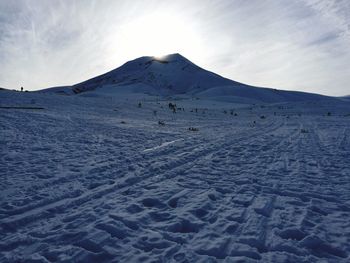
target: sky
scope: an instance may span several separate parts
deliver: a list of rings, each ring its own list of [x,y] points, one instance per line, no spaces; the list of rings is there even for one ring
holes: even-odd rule
[[[56,86],[72,85],[109,71],[131,60],[141,56],[159,56],[178,52],[201,67],[231,79],[251,85],[288,90],[297,90],[335,96],[350,95],[350,0],[218,0],[214,1],[206,0],[38,0],[0,0],[0,87],[18,89],[22,86],[27,90],[34,90]]]

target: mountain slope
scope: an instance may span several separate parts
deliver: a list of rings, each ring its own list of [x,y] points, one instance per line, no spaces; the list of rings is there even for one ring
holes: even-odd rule
[[[265,102],[270,103],[274,102],[295,101],[330,99],[330,97],[302,92],[284,91],[273,89],[254,87],[222,77],[214,73],[201,68],[179,54],[171,54],[162,58],[150,57],[141,57],[126,63],[120,67],[104,74],[63,89],[59,89],[60,93],[64,92],[67,94],[73,93],[77,94],[83,92],[90,91],[106,87],[112,87],[116,89],[127,86],[133,87],[132,92],[145,93],[155,95],[177,95],[184,94],[194,96],[214,98],[224,100],[229,100],[233,97],[237,100],[242,100],[246,102]],[[58,92],[57,87],[54,92]]]
[[[340,97],[343,99],[350,101],[350,95],[346,96]]]

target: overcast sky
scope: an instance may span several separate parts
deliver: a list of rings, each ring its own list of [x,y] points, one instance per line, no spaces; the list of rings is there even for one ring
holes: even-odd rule
[[[22,85],[25,89],[33,90],[55,86],[75,84],[115,68],[132,59],[145,55],[160,55],[170,53],[180,53],[198,65],[226,77],[252,85],[291,90],[299,90],[337,96],[350,94],[350,0],[218,0],[214,1],[204,0],[169,1],[165,0],[76,0],[0,0],[0,87],[19,89]]]

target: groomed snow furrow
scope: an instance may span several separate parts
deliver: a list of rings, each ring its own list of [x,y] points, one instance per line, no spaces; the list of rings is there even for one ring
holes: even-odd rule
[[[156,162],[153,159],[149,164],[145,164],[145,171],[136,171],[134,176],[132,172],[127,172],[118,176],[123,179],[116,180],[111,184],[103,185],[94,189],[85,191],[77,196],[61,198],[52,202],[50,201],[45,201],[43,206],[36,206],[33,210],[31,206],[22,208],[11,213],[15,214],[22,213],[17,216],[7,216],[1,223],[2,229],[5,231],[11,231],[39,219],[47,217],[47,213],[66,210],[66,211],[72,207],[79,206],[88,201],[97,199],[117,190],[120,191],[131,184],[135,185],[141,181],[143,186],[147,186],[147,180],[152,182],[148,183],[153,185],[155,177],[155,181],[163,180],[172,176],[175,172],[171,171],[175,168],[177,173],[184,171],[194,164],[196,160],[217,151],[227,144],[227,140],[220,138],[221,140],[216,142],[210,146],[206,145],[202,145],[195,147],[191,146],[192,151],[185,155],[181,155],[180,158],[172,155],[170,159],[164,163],[160,162],[160,165],[151,165]],[[260,129],[258,133],[249,134],[249,136],[243,136],[232,141],[230,141],[230,145],[243,140],[247,137],[253,136],[254,137],[275,129],[281,124],[273,125],[270,128],[271,123],[269,123],[266,128]],[[135,162],[141,162],[142,156],[133,160]],[[184,169],[180,169],[182,165],[186,165]]]
[[[4,170],[1,183],[0,206],[0,262],[241,262],[349,262],[350,228],[349,167],[347,151],[349,124],[340,116],[325,116],[324,111],[305,104],[302,110],[296,105],[262,107],[258,105],[235,110],[239,116],[225,114],[223,109],[208,109],[205,114],[187,111],[174,114],[165,107],[169,101],[160,102],[143,101],[142,108],[137,107],[138,100],[125,102],[79,97],[73,100],[59,97],[61,104],[51,108],[46,105],[46,112],[5,112],[0,118],[4,124],[0,141],[5,149],[0,157],[0,168]],[[166,121],[166,126],[160,126],[153,114],[154,108]],[[188,127],[196,127],[199,131],[189,131]],[[117,106],[118,112],[112,111]]]

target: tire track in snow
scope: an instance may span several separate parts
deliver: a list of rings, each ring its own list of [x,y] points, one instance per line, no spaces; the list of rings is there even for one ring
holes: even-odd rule
[[[131,176],[127,178],[123,178],[119,182],[115,182],[111,185],[103,185],[92,190],[85,191],[83,194],[72,198],[66,198],[29,210],[26,211],[21,214],[7,217],[6,219],[0,221],[0,225],[4,231],[16,231],[21,227],[23,227],[27,224],[46,217],[48,213],[59,211],[67,210],[72,207],[79,206],[93,199],[95,201],[109,193],[115,192],[117,190],[121,191],[121,190],[126,188],[131,184],[135,185],[140,182],[146,186],[145,182],[156,177],[156,181],[163,180],[158,174],[150,175],[146,172],[147,176]],[[207,148],[202,146],[203,149],[200,150],[185,156],[181,156],[178,160],[172,160],[171,163],[166,163],[165,165],[158,167],[159,170],[166,169],[180,168],[181,166],[186,165],[189,161],[193,164],[195,160],[207,155],[219,149],[227,143],[226,138],[220,138],[221,143],[216,142],[213,146]],[[275,127],[270,127],[270,122],[267,126],[255,133],[247,135],[244,135],[240,138],[238,138],[234,141],[238,142],[245,139],[258,136],[263,133],[281,126],[281,123],[277,123]],[[139,174],[143,174],[145,172],[139,172]],[[169,174],[169,169],[166,173]],[[144,170],[147,171],[148,167]],[[152,184],[156,182],[151,182]]]

